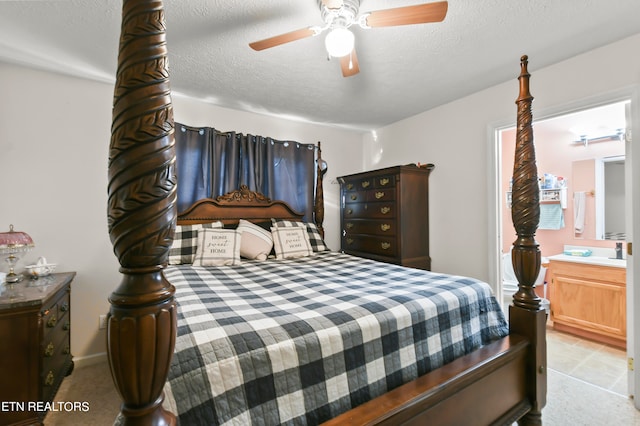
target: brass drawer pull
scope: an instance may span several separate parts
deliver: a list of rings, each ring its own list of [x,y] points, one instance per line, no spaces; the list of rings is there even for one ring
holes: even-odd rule
[[[391,246],[391,244],[386,242],[382,242],[381,244],[381,248],[384,250],[386,250],[390,248]]]
[[[54,384],[55,378],[53,371],[49,371],[45,379],[45,383],[44,381],[45,386],[50,386]]]
[[[352,238],[349,238],[346,240],[347,244],[351,245],[354,241]]]
[[[353,214],[353,210],[352,209],[348,209],[347,208],[346,213],[349,215]]]
[[[375,194],[375,198],[378,199],[383,198],[385,194],[384,192],[376,192]]]
[[[354,185],[351,183],[350,183],[346,185],[346,187],[349,191],[350,190],[354,188]]]
[[[354,201],[357,200],[358,196],[356,194],[352,194],[350,198]]]
[[[56,323],[57,323],[57,319],[55,315],[53,315],[47,322],[47,327],[51,328],[55,327]]]
[[[382,186],[386,186],[389,182],[390,181],[389,178],[381,178],[379,181],[380,185]]]
[[[51,341],[47,346],[44,352],[45,357],[49,357],[53,356],[55,347]]]
[[[69,308],[69,305],[66,301],[60,308],[61,311],[63,312],[67,312]]]
[[[66,355],[70,353],[70,348],[71,347],[67,346],[63,349],[62,353]]]
[[[354,224],[350,222],[346,224],[346,228],[348,229],[352,229],[354,226]]]
[[[63,330],[67,331],[70,330],[70,322],[67,321],[64,325],[63,328]]]
[[[362,187],[365,188],[369,187],[370,185],[370,181],[363,181],[361,184]]]
[[[391,227],[391,225],[387,224],[381,224],[380,227],[381,230],[385,232],[389,230]]]
[[[391,208],[386,206],[385,207],[381,207],[380,210],[380,211],[382,214],[386,214],[390,212],[391,210]]]

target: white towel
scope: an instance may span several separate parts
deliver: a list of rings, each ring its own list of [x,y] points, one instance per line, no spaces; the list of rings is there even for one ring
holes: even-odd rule
[[[586,193],[582,191],[580,192],[574,192],[574,225],[575,233],[582,233],[584,230],[585,206]]]

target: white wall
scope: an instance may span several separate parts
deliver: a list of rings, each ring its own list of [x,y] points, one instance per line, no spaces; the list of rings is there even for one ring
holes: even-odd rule
[[[109,310],[108,297],[120,282],[119,266],[110,244],[107,226],[107,161],[114,86],[0,63],[0,177],[0,229],[7,230],[14,223],[16,230],[29,232],[37,246],[22,259],[20,266],[33,263],[40,255],[57,264],[59,271],[78,271],[72,286],[72,321],[71,342],[74,358],[88,363],[92,355],[105,353],[105,331],[98,331],[98,315]],[[306,143],[322,142],[323,156],[330,165],[325,180],[326,217],[325,222],[327,244],[332,248],[339,248],[338,184],[335,177],[361,169],[362,135],[358,133],[225,109],[174,96],[174,114],[177,121],[194,126],[207,125],[223,130],[233,130]]]
[[[3,183],[0,187],[0,229],[7,229],[12,222],[18,230],[28,231],[35,241],[37,247],[24,258],[22,265],[32,262],[42,255],[59,264],[59,270],[74,270],[79,273],[72,287],[72,352],[77,358],[105,352],[105,335],[98,331],[98,315],[109,310],[107,298],[120,281],[117,261],[113,255],[106,224],[107,149],[110,137],[113,86],[0,63],[0,171]],[[336,176],[380,167],[419,162],[436,164],[430,182],[431,256],[434,270],[490,280],[489,242],[496,236],[490,234],[489,201],[493,190],[490,186],[492,146],[487,130],[496,122],[515,122],[518,90],[519,58],[514,58],[513,80],[377,130],[375,136],[220,108],[176,96],[173,100],[176,121],[195,126],[204,125],[308,143],[322,141],[323,157],[330,163],[325,185],[327,243],[333,249],[339,248],[338,186]],[[541,118],[545,111],[640,83],[640,56],[630,54],[640,48],[640,34],[543,69],[536,68],[536,57],[530,58],[531,88],[534,98],[534,118]]]
[[[490,281],[492,277],[489,247],[496,233],[489,215],[493,189],[489,178],[492,172],[493,141],[489,129],[497,123],[516,123],[516,100],[518,93],[519,58],[514,58],[512,80],[382,128],[365,136],[365,167],[369,169],[413,162],[432,163],[436,166],[430,177],[430,248],[433,271],[471,276]],[[535,56],[529,58],[531,92],[534,97],[533,110],[534,119],[540,118],[551,110],[589,98],[603,95],[640,84],[640,56],[628,54],[640,49],[640,34],[621,41],[586,53],[543,69],[537,69]]]

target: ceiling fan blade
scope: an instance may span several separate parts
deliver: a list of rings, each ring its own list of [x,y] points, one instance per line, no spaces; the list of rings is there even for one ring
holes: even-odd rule
[[[351,53],[340,58],[340,62],[342,73],[344,77],[349,77],[359,73],[359,66],[356,53],[355,48],[354,48]]]
[[[309,27],[272,37],[262,40],[250,43],[249,45],[253,50],[259,51],[276,46],[298,40],[312,36],[316,33],[311,27]]]
[[[384,27],[435,22],[441,22],[445,18],[448,8],[448,1],[441,1],[432,3],[374,11],[369,14],[366,19],[366,24],[370,27]]]

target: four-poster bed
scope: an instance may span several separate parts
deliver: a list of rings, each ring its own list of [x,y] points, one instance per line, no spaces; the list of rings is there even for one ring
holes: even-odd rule
[[[164,272],[177,223],[190,224],[222,219],[228,223],[246,219],[259,221],[269,218],[295,221],[297,214],[278,202],[262,199],[259,195],[243,189],[230,196],[204,201],[179,217],[175,207],[176,182],[172,108],[168,76],[162,0],[124,0],[122,28],[113,111],[113,121],[109,160],[108,213],[110,237],[121,266],[123,280],[110,297],[111,309],[108,321],[108,353],[113,378],[123,401],[119,423],[135,425],[160,425],[177,423],[175,415],[163,407],[163,390],[170,373],[181,316],[176,299],[176,287],[165,278]],[[521,65],[518,117],[512,212],[517,235],[513,250],[514,269],[519,281],[519,289],[509,310],[509,334],[491,341],[425,374],[327,421],[327,425],[372,424],[509,424],[517,420],[522,424],[541,424],[541,413],[546,397],[546,354],[545,331],[546,314],[533,288],[540,266],[540,252],[534,238],[539,218],[537,177],[531,121],[531,100],[527,59],[523,57]],[[315,221],[322,223],[322,190],[319,186]]]

